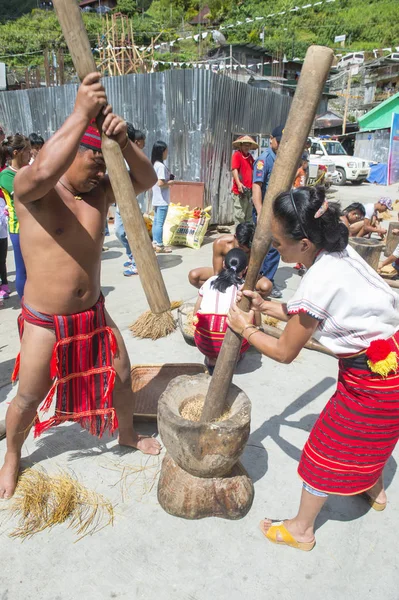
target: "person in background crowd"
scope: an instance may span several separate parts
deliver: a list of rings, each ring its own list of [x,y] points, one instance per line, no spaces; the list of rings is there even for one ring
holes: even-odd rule
[[[387,230],[379,226],[378,215],[392,209],[392,200],[389,198],[381,198],[375,203],[364,204],[365,215],[364,220],[360,221],[353,225],[352,230],[353,237],[370,237],[371,233],[376,233],[383,239]]]
[[[0,124],[0,144],[4,142],[6,135],[5,137],[5,132],[3,127]]]
[[[366,211],[365,210],[365,206],[359,202],[351,203],[347,208],[343,210],[341,217],[341,221],[348,227],[349,233],[349,237],[356,237],[359,230],[358,225],[359,222],[364,220]]]
[[[116,236],[125,249],[128,259],[124,264],[125,269],[123,272],[124,276],[132,276],[138,274],[137,268],[126,234],[118,206],[117,205],[115,213],[115,220],[114,224]],[[146,137],[142,131],[135,129],[133,125],[128,122],[127,125],[127,133],[130,140],[136,144],[140,150],[144,150]]]
[[[395,269],[399,272],[399,244],[398,244],[389,257],[379,263],[378,270],[379,271],[385,267],[392,264]],[[399,229],[393,229],[392,234],[396,236],[399,236]]]
[[[308,165],[308,160],[307,156],[303,153],[301,160],[300,165],[297,171],[295,178],[293,187],[295,188],[302,187],[306,185]]]
[[[235,302],[238,289],[244,282],[244,278],[248,263],[248,256],[241,248],[234,248],[227,253],[224,259],[221,271],[216,275],[210,277],[200,288],[198,298],[194,310],[194,318],[193,322],[195,327],[194,339],[197,347],[205,356],[205,364],[212,375],[223,341],[227,327],[227,315],[231,307]],[[241,349],[241,354],[245,353],[249,347],[248,341],[244,340]]]
[[[270,139],[270,147],[265,150],[258,158],[255,165],[253,175],[253,185],[252,194],[254,207],[253,212],[253,219],[255,224],[260,213],[264,197],[267,189],[279,146],[283,133],[284,128],[280,125],[273,129]],[[278,251],[272,247],[266,256],[261,267],[260,274],[271,282],[272,286],[271,297],[278,298],[282,298],[282,292],[275,287],[274,282],[274,278],[279,264],[280,256]]]
[[[35,133],[31,133],[29,136],[29,139],[31,147],[31,163],[36,159],[37,155],[45,143],[43,137]]]
[[[0,289],[0,302],[9,297],[10,293],[10,289],[8,285],[7,270],[6,262],[8,247],[8,212],[6,202],[2,193],[0,196],[0,278],[1,282]]]
[[[308,138],[305,144],[305,148],[303,154],[304,157],[306,158],[308,163],[306,169],[305,168],[306,174],[306,181],[305,185],[309,184],[308,183],[309,177],[309,166],[311,151],[311,140],[312,139]]]
[[[31,146],[28,138],[18,133],[13,136],[8,137],[3,143],[0,148],[0,152],[2,155],[0,162],[2,165],[7,158],[11,164],[0,173],[0,186],[4,195],[8,208],[8,227],[12,244],[13,245],[16,273],[16,287],[20,300],[23,296],[26,279],[26,269],[20,246],[19,223],[15,210],[14,201],[14,179],[19,170],[29,165],[31,154]]]
[[[237,225],[235,234],[226,234],[219,237],[213,242],[213,267],[201,267],[191,270],[188,275],[189,281],[194,287],[200,289],[203,284],[213,276],[219,274],[222,270],[225,259],[229,251],[236,248],[242,249],[249,259],[255,229],[253,223],[241,223]],[[260,277],[257,282],[256,289],[264,298],[268,297],[272,288],[272,284],[264,277]]]
[[[171,178],[170,172],[164,163],[168,155],[168,147],[166,143],[162,141],[157,141],[153,146],[151,156],[151,160],[158,178],[157,182],[152,189],[152,203],[155,214],[153,225],[153,246],[156,253],[170,253],[172,249],[163,245],[163,229],[167,214],[170,201],[170,187],[174,182],[174,177]]]
[[[300,165],[297,171],[293,187],[295,189],[300,187],[304,187],[306,185],[308,169],[308,164],[309,154],[308,152],[304,152],[301,159]],[[306,268],[301,263],[297,263],[294,267],[298,272],[299,275],[302,276],[306,273]]]
[[[234,221],[235,225],[246,222],[252,222],[252,183],[254,159],[250,153],[250,150],[258,149],[258,145],[249,135],[243,135],[233,142],[233,147],[237,150],[233,153],[231,166],[233,178],[232,189],[232,194],[234,213]]]

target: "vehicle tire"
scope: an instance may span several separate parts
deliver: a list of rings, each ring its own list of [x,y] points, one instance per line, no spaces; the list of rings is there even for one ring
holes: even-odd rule
[[[354,185],[358,185],[357,186],[362,184],[365,180],[363,179],[359,179],[361,180],[355,180],[351,182],[353,186]]]
[[[345,171],[343,168],[337,167],[338,178],[336,184],[338,186],[343,186],[345,185],[347,180]]]

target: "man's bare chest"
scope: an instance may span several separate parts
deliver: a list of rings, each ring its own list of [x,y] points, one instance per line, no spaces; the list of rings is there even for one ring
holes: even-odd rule
[[[104,236],[107,208],[105,198],[101,195],[97,198],[91,197],[79,199],[71,198],[61,198],[55,193],[53,197],[43,199],[22,208],[20,222],[21,230],[25,225],[34,230],[38,226],[48,234],[55,239],[62,237],[66,237],[83,242],[87,234],[93,240],[98,240]]]

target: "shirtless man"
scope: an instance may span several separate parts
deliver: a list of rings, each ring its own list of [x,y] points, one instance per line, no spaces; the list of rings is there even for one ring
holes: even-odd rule
[[[90,123],[102,109],[105,116],[103,132],[117,141],[129,166],[136,193],[146,190],[156,183],[156,176],[150,162],[139,148],[128,141],[125,122],[113,113],[98,73],[92,73],[86,77],[79,88],[73,112],[63,125],[46,143],[32,165],[21,170],[16,177],[14,186],[15,206],[20,223],[21,246],[27,269],[27,281],[24,294],[24,304],[36,314],[59,315],[72,315],[86,311],[98,304],[100,296],[100,272],[105,220],[109,206],[115,201],[109,181],[100,147],[96,152],[80,144]],[[50,365],[56,338],[54,329],[33,325],[25,319],[21,346],[18,393],[8,408],[6,421],[7,435],[7,450],[3,466],[0,472],[0,498],[10,498],[14,493],[20,462],[21,448],[34,420],[39,406],[51,388]],[[113,395],[113,407],[119,422],[119,443],[149,454],[159,454],[160,446],[156,440],[139,436],[133,429],[134,402],[130,379],[130,362],[122,336],[105,310],[105,323],[114,333],[118,346],[112,365],[117,373]]]
[[[191,284],[198,289],[211,277],[220,273],[223,267],[224,258],[229,251],[234,248],[241,248],[246,254],[250,254],[254,231],[254,226],[250,223],[242,223],[237,225],[236,233],[223,235],[216,239],[213,245],[213,267],[202,267],[191,270],[188,277]],[[265,299],[270,295],[273,285],[271,281],[265,277],[261,277],[257,282],[256,289]]]

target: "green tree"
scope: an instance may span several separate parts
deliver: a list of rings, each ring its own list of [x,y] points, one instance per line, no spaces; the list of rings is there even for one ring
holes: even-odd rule
[[[133,17],[135,13],[136,15],[137,9],[137,5],[136,0],[117,0],[117,4],[115,10],[115,12],[120,12],[131,17]]]

